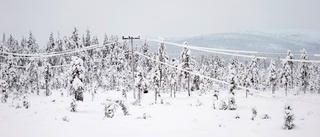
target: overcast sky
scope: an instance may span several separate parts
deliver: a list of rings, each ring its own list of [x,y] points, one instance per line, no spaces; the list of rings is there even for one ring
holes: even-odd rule
[[[62,36],[71,36],[74,27],[78,28],[80,35],[84,34],[88,26],[92,34],[98,35],[99,40],[102,41],[104,33],[120,35],[139,34],[142,36],[154,36],[169,37],[174,36],[178,37],[185,36],[193,36],[212,33],[246,31],[272,30],[283,29],[308,29],[320,31],[320,0],[156,0],[67,0],[0,0],[0,32],[7,34],[11,34],[20,41],[23,36],[28,36],[30,30],[32,31],[40,45],[44,45],[48,39],[51,31],[56,36],[58,30]]]

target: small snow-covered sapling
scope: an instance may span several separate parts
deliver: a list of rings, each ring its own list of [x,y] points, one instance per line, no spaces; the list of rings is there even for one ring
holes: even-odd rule
[[[225,101],[223,100],[222,99],[220,105],[219,110],[227,110],[228,108],[228,107]]]
[[[257,115],[257,111],[255,107],[253,107],[252,110],[253,115],[252,116],[251,120],[254,120]]]
[[[236,106],[234,95],[231,95],[229,98],[228,102],[228,106],[229,110],[236,110],[237,108],[237,104]]]
[[[284,129],[290,130],[294,128],[293,119],[294,121],[294,116],[292,108],[290,105],[286,105],[284,109],[285,115],[284,117],[285,121],[283,128]]]
[[[74,99],[72,99],[71,106],[70,108],[72,109],[69,111],[73,112],[77,112],[77,107],[76,100]]]
[[[27,110],[29,108],[30,104],[26,96],[24,96],[23,99],[23,105]]]
[[[107,104],[106,102],[105,109],[105,117],[109,118],[113,118],[116,111],[116,107],[114,103],[112,102],[108,102]]]

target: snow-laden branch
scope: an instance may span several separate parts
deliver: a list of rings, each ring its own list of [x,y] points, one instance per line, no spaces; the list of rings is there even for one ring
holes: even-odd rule
[[[150,60],[154,61],[163,65],[170,66],[168,67],[176,68],[178,70],[190,73],[191,74],[197,75],[204,78],[220,83],[227,84],[227,85],[231,85],[230,83],[216,79],[206,76],[202,75],[201,74],[186,70],[181,68],[182,67],[177,67],[169,64],[167,63],[162,62],[154,59],[142,54],[143,53],[135,52],[133,53],[136,54],[137,54]],[[255,89],[245,87],[238,85],[236,86],[242,89],[246,89],[252,91],[259,92],[261,92]]]

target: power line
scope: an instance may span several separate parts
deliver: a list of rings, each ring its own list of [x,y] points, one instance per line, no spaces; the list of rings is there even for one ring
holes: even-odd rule
[[[4,52],[6,51],[0,52],[0,53],[10,55],[21,56],[23,57],[13,57],[16,58],[39,58],[48,57],[59,56],[61,55],[74,53],[84,51],[93,49],[98,48],[99,48],[110,45],[115,44],[115,42],[107,44],[104,45],[100,45],[98,44],[87,46],[88,47],[84,47],[77,49],[73,49],[73,50],[57,52],[47,53],[48,54],[44,53],[40,54],[41,53],[31,54],[14,53],[8,52]]]
[[[313,63],[320,63],[320,60],[310,60],[296,59],[281,59],[279,60],[286,61],[299,62]]]
[[[253,58],[256,56],[252,55],[247,55],[232,53],[223,52],[215,51],[208,50],[202,49],[204,47],[200,47],[188,45],[179,44],[175,43],[162,41],[153,39],[149,40],[151,39],[148,40],[156,42],[161,42],[171,45],[173,45],[181,47],[185,47],[196,50],[207,52],[219,54],[234,56],[243,57],[249,58]],[[266,59],[266,57],[255,57],[261,59]]]
[[[180,44],[169,42],[160,41],[160,40],[151,39],[150,41],[158,42],[162,42],[170,45],[173,45],[181,47],[186,47],[192,49],[206,52],[210,52],[212,53],[228,55],[242,57],[253,58],[256,56],[252,55],[247,55],[232,53],[222,52],[206,50],[207,49],[211,49],[209,48],[200,47],[187,45]],[[310,60],[294,59],[289,59],[291,60],[285,59],[279,59],[283,61],[289,60],[287,61],[298,62],[303,62],[316,63],[320,63],[320,60]],[[255,58],[263,59],[267,59],[267,57],[257,57]],[[315,54],[315,56],[317,55],[319,54]]]

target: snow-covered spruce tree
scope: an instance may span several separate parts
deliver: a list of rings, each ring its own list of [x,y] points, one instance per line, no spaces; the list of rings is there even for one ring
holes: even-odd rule
[[[309,71],[309,67],[308,63],[304,62],[303,61],[300,65],[300,72],[299,70],[300,74],[300,84],[302,88],[302,92],[303,90],[305,94],[306,93],[307,87],[309,84],[309,76],[310,78],[309,73],[310,73]],[[306,50],[304,49],[302,50],[301,51],[301,60],[306,60],[308,59],[306,54],[307,54]]]
[[[5,80],[1,80],[0,78],[0,87],[1,91],[0,91],[2,95],[1,97],[1,101],[2,103],[6,103],[8,98],[8,93],[7,88],[8,90],[8,85],[6,81]]]
[[[6,71],[5,70],[6,74],[6,81],[8,85],[9,92],[18,93],[18,85],[19,87],[18,79],[19,81],[18,77],[17,70],[14,66],[16,66],[16,62],[14,62],[11,55],[9,55],[9,57],[8,61],[9,65],[5,67]]]
[[[72,34],[71,41],[72,39],[71,44],[72,45],[71,49],[81,48],[81,46],[80,41],[81,43],[79,36],[78,37],[78,32],[77,28],[74,28],[74,30]]]
[[[283,128],[284,129],[290,130],[294,128],[293,119],[294,121],[294,116],[293,111],[291,105],[285,105],[284,111],[285,117],[284,115],[285,122]]]
[[[89,28],[87,28],[86,33],[86,35],[84,43],[83,43],[85,47],[86,47],[91,45],[90,32]]]
[[[161,84],[160,79],[160,73],[158,69],[156,69],[153,73],[153,82],[155,93],[155,104],[157,101],[158,95],[160,97],[159,91],[160,89],[160,82]]]
[[[48,96],[52,93],[51,92],[49,86],[50,81],[52,76],[51,73],[51,65],[46,59],[44,62],[44,72],[45,86],[46,88],[45,95]]]
[[[277,77],[277,75],[275,63],[273,60],[271,60],[269,68],[269,79],[268,77],[269,81],[272,91],[273,95],[276,89]]]
[[[36,90],[37,95],[39,95],[38,76],[38,61],[34,59],[30,59],[30,61],[26,67],[26,72],[28,73],[28,77],[29,79],[27,80],[31,83],[29,84],[30,88],[27,88],[31,90],[31,93],[35,93]]]
[[[28,43],[27,47],[30,49],[30,53],[37,53],[39,49],[39,47],[37,43],[36,44],[36,40],[34,36],[33,37],[31,30],[30,32],[29,39],[27,43]]]
[[[136,101],[132,104],[137,105],[141,105],[142,95],[146,87],[147,83],[145,80],[145,79],[141,72],[139,72],[138,75],[137,80],[135,80],[136,84],[135,82],[135,87],[136,87],[138,91],[138,95]]]
[[[236,60],[231,58],[230,63],[228,67],[229,71],[228,80],[230,84],[229,95],[228,102],[228,106],[229,110],[236,110],[237,106],[236,107],[235,96],[234,98],[235,93],[234,91],[236,88],[236,76],[237,72],[236,67]]]
[[[290,50],[288,50],[286,58],[287,59],[283,61],[283,70],[281,75],[281,79],[282,83],[285,87],[286,94],[287,96],[287,93],[289,85],[293,85],[293,74],[292,76],[293,72],[292,73],[293,66],[293,62],[289,60],[294,58],[292,56],[292,55]]]
[[[72,56],[72,60],[71,65],[69,72],[69,80],[71,85],[70,90],[71,90],[70,93],[72,95],[74,95],[76,101],[83,101],[84,81],[83,83],[84,78],[85,68],[84,68],[82,59],[79,58],[75,56]]]
[[[193,65],[194,67],[194,62],[191,56],[191,51],[186,47],[188,47],[188,43],[184,42],[184,46],[185,46],[182,51],[180,55],[180,66],[181,68],[186,70],[188,71],[192,71]],[[184,81],[184,85],[183,83],[184,86],[186,82],[187,84],[188,97],[189,96],[191,96],[190,79],[190,73],[185,71],[180,75],[181,82]]]
[[[230,94],[235,95],[234,91],[236,88],[236,81],[237,69],[236,62],[238,62],[234,59],[230,59],[229,65],[228,68],[228,73],[229,71],[228,76],[228,81],[230,84],[231,85],[229,91]]]
[[[259,83],[258,77],[259,79],[258,70],[259,72],[257,65],[257,59],[258,58],[254,57],[249,65],[249,71],[248,71],[250,82],[252,88],[258,89],[258,81]]]
[[[157,68],[159,75],[159,82],[158,80],[159,84],[158,83],[159,87],[156,93],[156,97],[158,95],[160,98],[160,91],[163,87],[164,83],[168,82],[167,81],[167,71],[166,67],[159,63],[157,66]],[[156,55],[156,60],[163,63],[169,63],[168,60],[169,58],[166,51],[166,46],[165,48],[164,42],[160,42],[157,54]]]
[[[176,97],[176,93],[178,85],[177,86],[178,80],[178,72],[176,68],[174,68],[170,67],[168,70],[168,72],[170,76],[169,75],[170,95],[172,97]],[[172,58],[170,62],[170,66],[171,65],[175,67],[179,67],[178,66],[179,61],[178,61],[174,58]]]
[[[315,63],[314,62],[311,66],[310,73],[309,87],[310,91],[317,93],[320,93],[320,65],[319,65]]]
[[[216,109],[216,103],[215,102],[219,100],[219,91],[216,89],[215,88],[213,95],[213,108]]]

